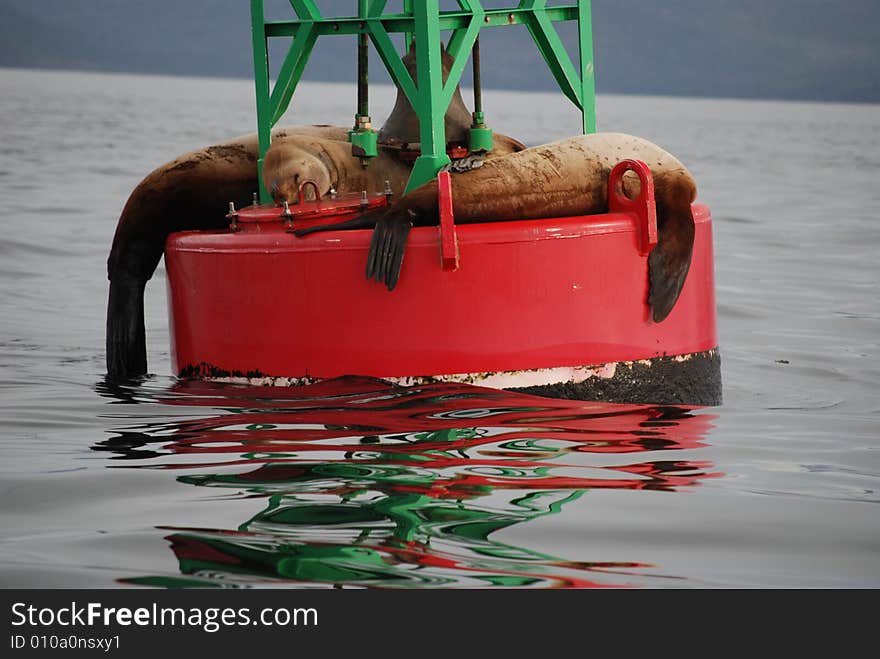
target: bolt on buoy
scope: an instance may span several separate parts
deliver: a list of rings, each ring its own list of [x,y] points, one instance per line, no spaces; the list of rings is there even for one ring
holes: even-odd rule
[[[229,221],[229,229],[234,232],[239,231],[238,223],[238,219],[239,215],[235,207],[234,202],[229,202],[229,210],[226,217]]]

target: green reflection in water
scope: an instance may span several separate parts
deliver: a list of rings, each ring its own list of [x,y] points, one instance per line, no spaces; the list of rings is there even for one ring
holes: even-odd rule
[[[140,449],[161,441],[166,455],[181,457],[198,454],[217,461],[210,464],[172,462],[168,467],[200,470],[177,477],[177,482],[198,487],[227,488],[246,498],[266,498],[265,508],[232,530],[165,527],[182,575],[132,577],[125,583],[170,588],[288,585],[391,588],[432,587],[582,587],[622,585],[650,565],[632,562],[567,560],[496,538],[500,530],[561,512],[563,507],[595,488],[674,491],[712,476],[706,463],[666,460],[597,467],[582,464],[588,454],[625,454],[698,447],[711,417],[696,417],[678,409],[554,402],[541,406],[503,405],[504,399],[524,398],[501,392],[497,396],[473,389],[492,403],[479,408],[465,399],[440,396],[399,402],[369,413],[341,402],[336,408],[223,408],[229,414],[157,427],[153,438],[149,428],[136,443],[131,431],[120,441],[95,448],[155,459],[163,454]],[[246,466],[241,473],[204,473],[213,466]],[[492,425],[471,428],[475,420]]]

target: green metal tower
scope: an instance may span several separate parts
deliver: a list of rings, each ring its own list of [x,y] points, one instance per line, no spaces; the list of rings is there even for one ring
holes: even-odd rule
[[[445,114],[471,53],[479,61],[478,35],[483,28],[522,24],[526,26],[562,91],[582,113],[584,133],[596,132],[595,95],[590,0],[579,0],[574,4],[547,6],[547,0],[520,0],[516,7],[484,10],[479,0],[457,0],[459,10],[439,11],[440,0],[404,0],[402,13],[384,14],[387,0],[357,0],[357,16],[327,17],[322,15],[315,0],[288,0],[297,18],[288,20],[266,21],[264,0],[251,0],[257,115],[260,155],[258,163],[261,199],[266,203],[270,198],[262,183],[263,158],[270,145],[271,129],[285,113],[317,39],[322,36],[357,35],[359,69],[358,104],[354,128],[349,133],[354,155],[365,160],[376,154],[376,135],[369,122],[366,66],[368,41],[372,43],[393,80],[408,98],[420,121],[421,155],[417,158],[407,186],[407,191],[435,177],[440,168],[450,162],[446,152]],[[281,66],[274,87],[270,81],[268,40],[273,37],[293,37],[292,42]],[[553,24],[562,21],[577,21],[579,36],[579,61],[577,67],[571,60]],[[404,33],[406,45],[415,38],[417,75],[415,80],[410,76],[390,36]],[[491,146],[491,133],[486,129],[478,94],[474,115],[476,148]],[[443,30],[453,31],[446,49],[454,62],[444,85],[441,60],[440,37]],[[478,76],[474,86],[479,89]]]

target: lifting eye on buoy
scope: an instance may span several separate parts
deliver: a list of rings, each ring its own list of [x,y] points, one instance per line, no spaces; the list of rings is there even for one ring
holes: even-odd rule
[[[322,199],[317,183],[312,178],[304,181],[299,185],[298,192],[298,203],[302,205],[305,201],[305,189],[308,185],[312,188],[316,202],[320,202]]]

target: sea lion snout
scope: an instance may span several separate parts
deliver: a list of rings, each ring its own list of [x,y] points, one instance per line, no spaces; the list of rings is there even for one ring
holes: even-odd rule
[[[318,173],[313,177],[305,177],[301,174],[295,173],[287,178],[273,179],[270,188],[271,195],[276,205],[282,205],[285,201],[291,204],[299,203],[301,196],[304,201],[314,201],[329,194],[332,186],[329,176]]]
[[[286,201],[292,204],[298,203],[299,197],[300,175],[295,173],[293,176],[285,179],[273,178],[270,188],[270,192],[274,202],[278,205],[282,205]]]
[[[275,203],[280,205],[286,201],[291,204],[299,203],[300,189],[308,180],[314,182],[318,194],[322,196],[329,193],[332,186],[331,174],[328,166],[320,158],[306,150],[302,145],[283,140],[277,140],[267,152],[264,161],[263,175],[264,181]],[[306,200],[315,200],[315,189],[310,185],[303,188],[303,195]]]

